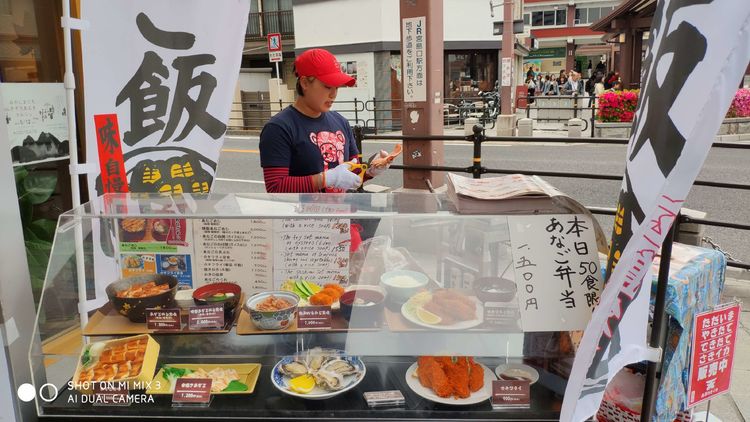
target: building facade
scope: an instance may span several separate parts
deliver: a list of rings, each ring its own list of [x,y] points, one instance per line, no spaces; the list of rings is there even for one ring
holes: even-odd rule
[[[266,20],[265,2],[278,2],[278,6],[291,8],[294,29],[291,34],[281,33],[285,51],[281,77],[290,88],[294,85],[293,65],[294,55],[315,47],[326,48],[337,56],[344,70],[358,79],[355,87],[339,89],[338,108],[353,121],[353,101],[369,101],[364,110],[357,111],[358,123],[370,126],[376,118],[379,125],[400,119],[401,77],[401,57],[399,0],[257,0],[258,25],[262,26]],[[479,96],[480,91],[494,90],[499,77],[499,67],[502,36],[493,34],[493,22],[502,20],[502,7],[490,8],[487,0],[443,0],[444,62],[443,98],[448,102]],[[254,26],[253,37],[247,39],[241,80],[249,81],[251,76],[257,80],[260,72],[270,78],[273,73],[265,47],[265,32],[262,27],[258,36]],[[528,53],[522,41],[516,43],[518,59],[515,67],[515,82],[522,84],[523,71],[520,56]],[[515,18],[520,20],[523,10],[521,0],[515,0]],[[394,111],[375,114],[376,109]]]
[[[525,68],[533,67],[535,71],[545,73],[557,73],[561,70],[578,70],[587,78],[589,66],[594,70],[601,60],[606,70],[613,70],[618,48],[617,44],[604,42],[602,39],[604,32],[591,31],[590,26],[613,11],[620,2],[619,0],[525,0],[523,17],[526,28],[537,41],[539,48],[531,52],[524,62]]]

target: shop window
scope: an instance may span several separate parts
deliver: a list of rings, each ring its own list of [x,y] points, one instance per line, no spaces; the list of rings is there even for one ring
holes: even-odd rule
[[[447,85],[443,88],[449,93],[448,98],[469,97],[477,97],[479,91],[488,91],[493,90],[497,77],[497,51],[491,52],[455,52],[447,54],[447,61],[446,74]]]
[[[530,25],[531,23],[531,14],[529,13],[525,13],[523,16],[524,25]]]

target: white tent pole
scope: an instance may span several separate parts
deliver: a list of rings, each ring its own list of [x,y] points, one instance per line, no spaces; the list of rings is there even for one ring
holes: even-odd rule
[[[78,150],[75,104],[75,79],[73,71],[71,31],[70,0],[62,0],[63,10],[62,22],[63,32],[65,69],[64,78],[64,84],[66,95],[70,164],[71,187],[73,208],[77,210],[81,204],[80,200]],[[88,322],[88,315],[86,307],[87,298],[86,289],[83,243],[82,221],[78,220],[75,227],[75,248],[76,270],[78,284],[79,312],[82,330]]]

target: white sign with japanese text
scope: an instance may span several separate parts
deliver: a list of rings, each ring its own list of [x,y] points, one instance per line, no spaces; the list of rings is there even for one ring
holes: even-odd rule
[[[502,57],[502,86],[511,86],[512,66],[512,59],[510,58]]]
[[[279,288],[287,279],[303,279],[320,284],[335,283],[344,284],[348,282],[349,274],[349,257],[351,241],[351,228],[350,219],[292,219],[274,220],[273,228],[274,260],[274,270],[273,277],[275,288]]]
[[[197,280],[196,287],[216,282],[229,282],[238,284],[246,295],[272,290],[273,252],[273,226],[270,220],[218,219],[201,219],[194,222],[195,254],[197,258],[196,272]]]
[[[585,328],[598,301],[602,286],[602,281],[593,221],[588,215],[560,215],[508,216],[518,302],[520,307],[522,328],[524,332],[581,330]]]
[[[218,2],[205,0],[83,0],[81,6],[82,18],[89,22],[90,27],[82,32],[82,46],[87,154],[91,163],[98,157],[94,115],[116,114],[120,142],[131,192],[207,193],[212,183],[237,82],[249,12],[249,2],[245,0],[229,0]],[[102,192],[98,171],[89,175],[90,194],[93,198]]]
[[[426,28],[425,16],[402,19],[403,83],[403,98],[405,102],[422,102],[426,101]]]
[[[69,150],[66,96],[63,83],[1,83],[0,90],[2,97],[3,112],[7,125],[7,134],[11,148],[12,162],[28,164],[44,160],[67,158]]]

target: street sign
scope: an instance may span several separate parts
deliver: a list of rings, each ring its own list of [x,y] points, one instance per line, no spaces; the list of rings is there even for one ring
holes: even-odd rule
[[[267,35],[267,42],[269,57],[270,62],[279,62],[283,60],[282,48],[281,35],[278,33],[272,33]]]
[[[740,304],[729,305],[705,312],[696,315],[693,326],[689,381],[687,394],[688,398],[687,407],[689,408],[714,397],[729,391],[731,383],[731,374],[733,363],[740,310]]]

